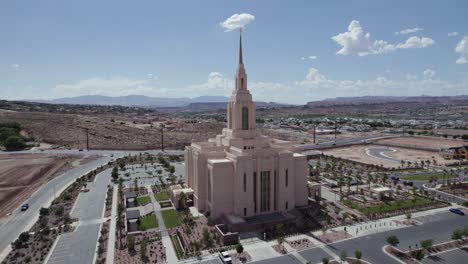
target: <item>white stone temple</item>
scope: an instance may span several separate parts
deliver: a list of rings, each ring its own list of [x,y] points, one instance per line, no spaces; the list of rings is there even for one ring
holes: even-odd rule
[[[295,148],[290,142],[278,140],[262,135],[256,128],[256,122],[255,105],[247,86],[247,76],[244,66],[242,52],[242,34],[239,45],[239,60],[235,80],[235,86],[227,106],[227,127],[223,129],[222,134],[205,142],[195,142],[185,148],[185,156],[186,184],[193,189],[193,198],[194,206],[201,212],[209,212],[212,217],[217,218],[226,215],[241,217],[249,217],[290,210],[296,207],[307,205],[308,201],[307,176],[307,161],[305,156],[295,152]]]

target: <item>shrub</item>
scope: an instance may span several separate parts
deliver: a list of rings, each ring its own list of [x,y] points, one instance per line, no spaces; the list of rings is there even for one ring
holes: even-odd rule
[[[10,136],[5,140],[4,144],[5,148],[10,151],[19,150],[23,149],[25,146],[24,140],[22,137],[18,136]]]
[[[397,246],[399,243],[399,239],[394,235],[390,235],[392,236],[387,237],[386,241],[388,241],[386,242],[393,246]]]
[[[242,253],[244,249],[242,245],[240,244],[239,243],[236,247],[236,249],[237,253],[241,254]]]

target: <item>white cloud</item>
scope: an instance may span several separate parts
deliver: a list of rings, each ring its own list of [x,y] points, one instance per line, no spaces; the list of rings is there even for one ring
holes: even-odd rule
[[[153,80],[157,80],[160,78],[152,73],[148,73],[147,75],[147,79]]]
[[[449,38],[450,37],[454,36],[458,36],[459,34],[459,32],[452,32],[448,33]]]
[[[428,79],[432,79],[435,75],[435,71],[431,69],[427,69],[423,71],[423,74],[424,78]]]
[[[94,95],[121,96],[136,94],[144,94],[153,92],[153,88],[150,84],[148,80],[137,80],[119,76],[115,76],[107,79],[95,77],[79,81],[73,84],[58,84],[54,89],[55,95],[59,97],[67,96]]]
[[[314,60],[318,58],[317,56],[313,55],[307,57],[303,57],[299,58],[303,61],[308,60]]]
[[[12,71],[16,71],[20,70],[21,66],[18,64],[11,64],[10,67],[10,69],[14,70]]]
[[[468,36],[464,36],[457,45],[454,52],[459,53],[459,57],[460,56],[456,61],[457,64],[464,64],[468,63]]]
[[[414,33],[422,30],[422,28],[414,27],[416,28],[410,28],[399,31],[400,32],[395,32],[396,35],[402,35]]]
[[[237,29],[242,28],[244,27],[255,19],[256,18],[252,15],[247,13],[243,13],[239,14],[235,14],[228,18],[224,21],[219,24],[225,29],[225,32],[231,31]]]
[[[403,43],[391,44],[383,40],[377,40],[373,41],[370,36],[370,33],[364,31],[358,20],[352,20],[348,27],[348,31],[344,32],[332,37],[332,39],[341,46],[341,49],[336,52],[336,54],[343,55],[351,55],[355,54],[359,56],[364,56],[374,54],[382,54],[394,51],[399,49],[424,48],[433,45],[434,41],[430,38],[413,36],[409,38]]]
[[[326,98],[361,96],[378,96],[382,95],[397,96],[415,96],[423,94],[437,96],[463,94],[468,88],[468,80],[453,82],[446,81],[438,79],[434,79],[435,71],[428,69],[417,75],[409,75],[412,77],[400,80],[391,80],[381,76],[367,80],[334,80],[327,77],[314,68],[310,68],[304,80],[297,82],[298,87],[297,92],[308,101]]]

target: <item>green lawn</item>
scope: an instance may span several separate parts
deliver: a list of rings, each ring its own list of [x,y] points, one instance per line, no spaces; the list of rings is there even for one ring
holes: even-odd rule
[[[162,201],[169,200],[169,196],[168,196],[167,192],[163,191],[164,192],[159,192],[155,194],[155,197],[157,201]]]
[[[139,229],[143,231],[153,228],[157,228],[158,226],[158,222],[156,216],[151,214],[152,215],[147,215],[140,218],[139,221]]]
[[[432,200],[426,198],[420,197],[415,197],[415,199],[410,199],[402,201],[386,203],[379,205],[368,207],[361,206],[360,204],[347,200],[342,202],[346,205],[361,212],[362,213],[367,216],[372,214],[394,212],[392,211],[399,210],[408,209],[419,206],[423,206],[431,204]]]
[[[432,177],[436,177],[438,180],[442,180],[444,178],[444,174],[442,173],[430,173],[432,174],[411,175],[407,175],[401,176],[401,179],[408,180],[415,180],[420,181],[429,180],[431,176]],[[445,175],[446,179],[450,177],[453,178],[453,176],[449,176]]]
[[[165,224],[166,228],[170,229],[178,226],[181,224],[176,211],[173,209],[171,210],[167,210],[161,211],[162,216]]]
[[[142,197],[138,197],[137,196],[136,201],[139,207],[140,206],[145,205],[151,202],[151,201],[149,196],[140,196]]]

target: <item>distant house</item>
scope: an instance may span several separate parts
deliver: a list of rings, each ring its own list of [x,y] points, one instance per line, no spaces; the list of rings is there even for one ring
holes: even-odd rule
[[[444,159],[448,160],[452,159],[461,160],[467,160],[468,158],[468,146],[461,146],[459,147],[454,147],[443,149],[441,151],[441,155],[442,155]]]

